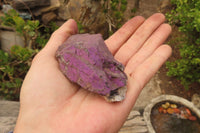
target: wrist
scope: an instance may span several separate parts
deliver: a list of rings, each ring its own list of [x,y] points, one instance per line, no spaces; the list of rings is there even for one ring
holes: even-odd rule
[[[50,131],[50,127],[48,125],[48,120],[44,119],[44,116],[35,116],[33,112],[32,114],[28,115],[23,114],[23,116],[22,118],[20,114],[18,117],[17,122],[13,133],[43,133],[43,132],[47,133],[51,133]]]

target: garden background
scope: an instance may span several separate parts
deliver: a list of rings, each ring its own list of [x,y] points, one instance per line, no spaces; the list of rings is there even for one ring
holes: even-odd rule
[[[0,100],[6,100],[19,101],[19,94],[22,82],[31,64],[33,57],[44,47],[52,32],[56,30],[63,23],[71,17],[77,21],[80,33],[101,33],[105,39],[114,33],[124,23],[131,18],[138,15],[144,16],[146,18],[155,13],[160,12],[166,15],[166,22],[172,25],[172,33],[166,42],[168,44],[173,48],[173,53],[166,64],[161,68],[151,82],[153,87],[159,87],[159,92],[155,95],[170,94],[182,97],[191,101],[198,98],[199,102],[197,106],[200,108],[200,27],[200,0],[40,0],[40,2],[33,0],[2,0],[0,3],[0,47]],[[148,96],[144,92],[142,101]],[[157,93],[152,89],[150,94]]]

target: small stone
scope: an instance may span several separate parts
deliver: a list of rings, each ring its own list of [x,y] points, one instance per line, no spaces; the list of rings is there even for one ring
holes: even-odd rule
[[[162,106],[165,110],[166,109],[170,106],[170,103],[168,102],[164,103],[166,104],[162,104]]]
[[[192,97],[192,102],[199,110],[200,108],[200,95],[198,94],[194,94]]]
[[[139,111],[133,110],[132,110],[127,118],[127,120],[135,118],[136,116],[140,116],[141,115]]]
[[[62,2],[61,2],[60,6],[58,10],[58,15],[59,19],[67,20],[70,18],[72,18],[81,24],[83,29],[85,33],[100,33],[105,37],[103,38],[107,38],[108,33],[108,29],[107,18],[105,14],[104,12],[103,14],[103,9],[100,0],[68,0],[66,3],[66,0]]]
[[[170,107],[173,108],[177,108],[177,105],[175,104],[170,104]]]
[[[196,121],[198,119],[194,116],[189,116],[188,119],[192,121]]]
[[[56,19],[57,15],[53,12],[48,12],[50,13],[47,13],[42,16],[42,20],[44,24],[47,24],[52,21]]]
[[[1,32],[0,37],[1,49],[9,53],[10,53],[10,50],[13,45],[18,45],[23,47],[24,46],[24,42],[22,37],[17,33],[13,31],[10,31],[0,30],[0,34]]]
[[[124,68],[122,64],[115,60],[113,56],[108,49],[101,35],[99,34],[76,34],[78,35],[73,35],[68,38],[66,42],[59,47],[56,53],[56,56],[60,64],[60,68],[63,73],[69,80],[78,84],[83,88],[95,93],[99,94],[103,96],[109,101],[113,102],[117,101],[121,101],[125,98],[126,90],[127,90],[126,85],[127,77],[125,73],[123,72]]]
[[[4,13],[9,13],[7,12],[10,10],[14,8],[10,5],[4,4],[2,6],[2,10],[0,10]],[[4,15],[5,15],[6,14],[4,14]]]
[[[57,10],[58,8],[59,10],[60,5],[61,5],[59,0],[50,0],[50,6],[40,7],[41,8],[36,8],[33,10],[32,11],[35,16],[38,16],[43,14],[44,13]]]
[[[38,7],[43,6],[49,6],[50,4],[50,0],[13,0],[12,2],[12,6],[16,9],[26,9]]]
[[[174,112],[173,108],[168,108],[167,111],[167,113],[171,114],[175,113]]]

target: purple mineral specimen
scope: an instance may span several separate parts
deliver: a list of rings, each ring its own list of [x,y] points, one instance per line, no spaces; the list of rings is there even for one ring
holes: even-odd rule
[[[77,34],[69,37],[58,49],[56,53],[56,56],[59,62],[60,68],[63,73],[69,80],[78,84],[83,88],[95,93],[105,96],[107,100],[112,102],[117,101],[121,101],[125,98],[126,90],[126,86],[127,76],[123,71],[124,67],[122,64],[115,60],[113,56],[110,52],[105,44],[103,39],[100,34]]]

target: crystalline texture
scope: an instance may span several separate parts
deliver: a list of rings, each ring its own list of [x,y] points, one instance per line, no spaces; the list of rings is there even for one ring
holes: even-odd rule
[[[83,88],[95,93],[105,96],[107,100],[112,102],[117,101],[121,101],[125,98],[126,90],[126,86],[127,76],[123,71],[124,67],[122,64],[115,60],[113,56],[110,52],[105,44],[103,39],[100,34],[76,34],[68,38],[58,49],[56,53],[56,56],[59,62],[60,68],[63,73],[69,80],[78,84]]]

